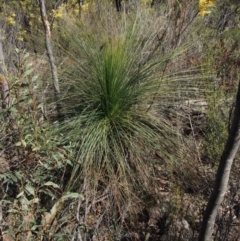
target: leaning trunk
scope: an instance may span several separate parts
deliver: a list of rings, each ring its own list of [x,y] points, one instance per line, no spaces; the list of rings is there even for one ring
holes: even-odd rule
[[[240,83],[239,81],[238,91],[236,101],[234,114],[232,123],[226,144],[220,160],[220,161],[216,177],[215,182],[214,188],[209,200],[205,211],[199,236],[198,241],[209,241],[212,239],[212,235],[215,221],[218,209],[222,202],[227,189],[231,167],[234,159],[237,153],[240,143]]]

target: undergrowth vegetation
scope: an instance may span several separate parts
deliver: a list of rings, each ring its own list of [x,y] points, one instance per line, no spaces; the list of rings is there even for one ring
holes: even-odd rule
[[[113,5],[104,0],[102,4],[89,1],[80,14],[62,6],[59,17],[52,19],[52,37],[59,78],[60,93],[58,101],[53,98],[53,86],[47,56],[43,51],[44,36],[29,34],[26,39],[26,50],[18,48],[11,55],[12,62],[5,65],[11,102],[9,106],[0,110],[0,181],[1,185],[0,220],[0,229],[3,240],[99,240],[196,240],[201,218],[201,212],[212,186],[213,172],[219,158],[228,133],[238,73],[235,69],[238,64],[238,34],[232,17],[230,24],[232,28],[224,32],[216,11],[204,19],[197,16],[196,5],[192,2],[169,4],[159,1],[142,3],[137,6],[126,3],[124,11],[118,13]],[[38,37],[37,54],[31,51],[29,37],[35,42]],[[56,105],[61,106],[61,118],[56,119]],[[216,231],[216,237],[221,236],[221,232]],[[198,37],[199,33],[204,27],[205,31]]]

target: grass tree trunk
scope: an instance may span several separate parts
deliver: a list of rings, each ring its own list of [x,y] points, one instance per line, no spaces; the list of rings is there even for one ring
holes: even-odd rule
[[[218,209],[222,202],[227,189],[231,167],[234,159],[238,150],[240,143],[240,81],[239,83],[237,95],[234,114],[232,123],[226,144],[220,160],[220,161],[216,177],[213,191],[209,199],[204,215],[202,225],[199,236],[198,241],[208,241],[212,240],[212,235],[215,221]]]
[[[54,56],[53,54],[53,50],[51,42],[51,34],[50,25],[48,20],[46,11],[45,2],[44,0],[39,0],[39,4],[41,13],[41,16],[45,31],[45,37],[47,53],[48,55],[51,67],[52,75],[54,83],[54,89],[57,106],[56,105],[58,117],[60,117],[61,113],[61,107],[59,102],[60,98],[60,89],[59,85],[58,74]]]
[[[8,107],[9,107],[10,103],[9,86],[6,77],[5,63],[3,49],[1,35],[0,36],[0,80],[1,92],[2,104],[2,108],[4,109]]]

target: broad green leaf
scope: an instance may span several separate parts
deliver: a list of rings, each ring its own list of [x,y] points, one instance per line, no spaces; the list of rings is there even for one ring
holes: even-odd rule
[[[16,209],[11,209],[6,212],[10,213],[16,213],[20,212]]]
[[[35,225],[31,227],[31,230],[34,231],[37,229],[42,227],[42,225]]]
[[[52,208],[50,212],[52,216],[53,215],[56,213],[58,205],[59,205],[59,201],[57,201]]]
[[[46,186],[53,186],[55,188],[60,188],[58,184],[57,186],[57,184],[50,181],[47,182],[43,185]]]
[[[46,194],[54,198],[55,200],[56,198],[55,194],[54,194],[48,189],[42,189],[38,191]]]
[[[25,140],[32,139],[33,138],[32,134],[28,134],[25,136]]]
[[[44,107],[44,103],[39,103],[41,104],[38,104],[37,108],[40,109],[42,109]]]
[[[40,199],[39,198],[35,198],[31,200],[29,200],[28,204],[30,205],[34,203],[39,203]]]
[[[24,193],[24,191],[20,192],[17,196],[17,198],[21,197]]]
[[[14,107],[12,107],[8,110],[13,113],[18,113],[18,110]]]
[[[25,55],[23,57],[24,60],[28,58],[29,57],[29,53],[25,53]],[[29,63],[25,66],[28,68],[32,66],[32,63]]]
[[[35,190],[33,186],[29,185],[27,185],[26,184],[25,189],[29,194],[34,195],[35,194]]]
[[[2,200],[3,203],[8,204],[12,204],[12,202],[8,200]]]
[[[19,171],[17,171],[16,170],[15,175],[19,180],[22,180],[23,176],[23,173]]]
[[[16,177],[13,173],[9,172],[8,175],[8,182],[9,180],[9,179],[13,181],[13,182],[17,182],[18,181]]]
[[[52,168],[48,163],[44,163],[39,160],[39,162],[42,166],[48,170],[51,170]]]
[[[67,159],[68,160],[65,160],[67,164],[70,164],[68,165],[73,166],[73,162],[72,164],[71,160]]]
[[[39,151],[41,147],[40,146],[36,146],[32,148],[32,151]]]
[[[39,76],[38,75],[34,75],[32,78],[32,82],[35,82],[38,78]]]
[[[26,147],[27,145],[25,141],[26,140],[21,139],[21,143],[23,147]]]
[[[82,194],[76,193],[65,193],[62,197],[63,200],[65,200],[73,198],[82,198],[80,199],[84,200],[84,196]]]
[[[26,70],[23,74],[23,78],[29,75],[33,72],[33,69],[28,69],[30,70]]]

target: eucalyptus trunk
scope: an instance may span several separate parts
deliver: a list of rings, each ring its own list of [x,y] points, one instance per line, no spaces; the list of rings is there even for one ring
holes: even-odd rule
[[[39,4],[41,13],[41,16],[45,31],[45,39],[47,52],[49,59],[50,62],[52,75],[54,84],[54,88],[55,96],[57,103],[57,112],[59,118],[60,116],[60,111],[61,107],[59,102],[60,96],[60,91],[58,75],[55,58],[53,54],[53,50],[51,42],[51,33],[50,24],[47,17],[45,2],[44,0],[39,0]]]
[[[218,209],[222,202],[227,189],[229,178],[231,167],[240,145],[240,81],[239,83],[234,114],[232,123],[226,144],[220,160],[220,161],[216,177],[215,182],[214,188],[210,197],[205,211],[199,236],[198,241],[208,241],[212,240],[212,235],[215,221]]]

